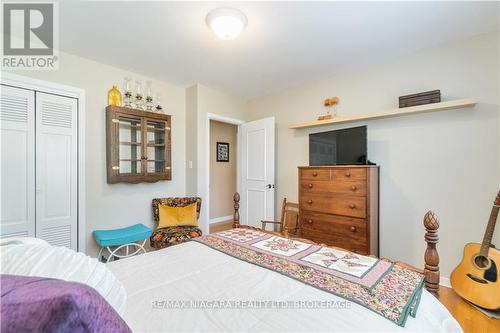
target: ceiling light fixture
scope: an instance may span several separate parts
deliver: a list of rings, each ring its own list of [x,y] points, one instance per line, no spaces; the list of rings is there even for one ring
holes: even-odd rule
[[[206,17],[206,23],[210,29],[214,32],[215,35],[222,39],[229,40],[238,37],[245,28],[248,22],[247,18],[244,13],[236,9],[232,8],[217,8],[208,13]]]

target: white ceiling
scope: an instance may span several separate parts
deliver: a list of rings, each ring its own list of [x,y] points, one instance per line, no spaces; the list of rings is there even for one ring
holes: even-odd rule
[[[500,29],[499,2],[260,2],[60,2],[60,42],[61,50],[184,86],[199,83],[249,99],[279,91],[291,86],[315,81],[342,71],[390,59],[443,43],[486,32]],[[223,6],[236,7],[248,16],[248,27],[238,39],[229,41],[218,40],[205,25],[205,16],[211,9]]]

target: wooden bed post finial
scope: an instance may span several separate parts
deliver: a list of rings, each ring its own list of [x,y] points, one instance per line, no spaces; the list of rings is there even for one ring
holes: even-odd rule
[[[240,194],[237,192],[235,192],[233,196],[234,207],[233,224],[233,228],[239,228],[240,226],[240,217],[239,210],[240,204],[239,206],[240,198]]]
[[[426,229],[425,238],[427,245],[424,257],[425,263],[425,267],[424,271],[425,277],[425,286],[427,290],[437,296],[439,289],[440,276],[439,265],[439,255],[436,248],[436,244],[438,243],[439,239],[437,232],[439,226],[439,222],[436,215],[432,211],[428,211],[424,217],[424,225]]]

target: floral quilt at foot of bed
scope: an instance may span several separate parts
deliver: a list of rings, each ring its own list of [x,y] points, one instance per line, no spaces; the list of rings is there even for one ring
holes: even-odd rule
[[[420,299],[424,279],[423,275],[385,260],[361,255],[344,250],[306,243],[273,235],[255,230],[239,228],[200,237],[193,240],[237,258],[262,267],[272,270],[359,304],[375,312],[403,327],[409,314],[415,316]]]

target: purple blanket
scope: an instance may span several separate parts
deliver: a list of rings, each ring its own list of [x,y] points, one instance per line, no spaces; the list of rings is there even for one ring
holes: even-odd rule
[[[46,278],[9,275],[0,275],[1,295],[0,308],[1,316],[1,332],[14,332],[18,333],[27,332],[33,333],[38,332],[118,332],[131,332],[130,328],[100,294],[91,287],[78,283]]]

